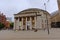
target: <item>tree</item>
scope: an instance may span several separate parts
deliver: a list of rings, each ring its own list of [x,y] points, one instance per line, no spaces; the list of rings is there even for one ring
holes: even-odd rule
[[[12,23],[14,22],[10,23],[10,29],[13,29],[14,23]]]
[[[0,23],[0,30],[4,28],[6,26],[2,23]]]

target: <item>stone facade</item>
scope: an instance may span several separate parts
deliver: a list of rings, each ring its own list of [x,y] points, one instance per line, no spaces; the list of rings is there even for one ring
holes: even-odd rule
[[[55,13],[52,17],[51,15],[51,22],[60,22],[60,13],[59,12]]]
[[[22,29],[26,30],[39,29],[44,29],[48,27],[50,27],[50,22],[51,24],[50,19],[50,14],[47,12],[43,10],[35,8],[30,8],[32,9],[27,9],[20,12],[18,14],[14,14],[14,27],[15,31],[16,29],[20,30],[18,29],[24,30]]]

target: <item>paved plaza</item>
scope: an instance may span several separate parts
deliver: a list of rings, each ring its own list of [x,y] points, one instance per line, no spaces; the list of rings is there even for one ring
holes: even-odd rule
[[[0,31],[0,40],[60,40],[60,29],[58,28],[56,28],[52,29],[54,28],[50,29],[50,33],[49,36],[47,30],[38,30],[37,32],[31,31],[16,31],[8,30],[4,30]]]

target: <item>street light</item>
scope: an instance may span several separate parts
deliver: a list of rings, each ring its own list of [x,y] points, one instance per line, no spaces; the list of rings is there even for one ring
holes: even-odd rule
[[[46,17],[47,27],[48,35],[50,33],[49,30],[48,24],[48,20],[47,13],[46,13]],[[46,10],[46,3],[44,3],[45,8],[45,12]],[[48,2],[50,0],[46,1]]]

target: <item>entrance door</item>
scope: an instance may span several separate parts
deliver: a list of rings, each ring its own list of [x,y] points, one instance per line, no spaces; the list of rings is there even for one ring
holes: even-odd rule
[[[30,21],[27,21],[27,30],[30,30]]]

